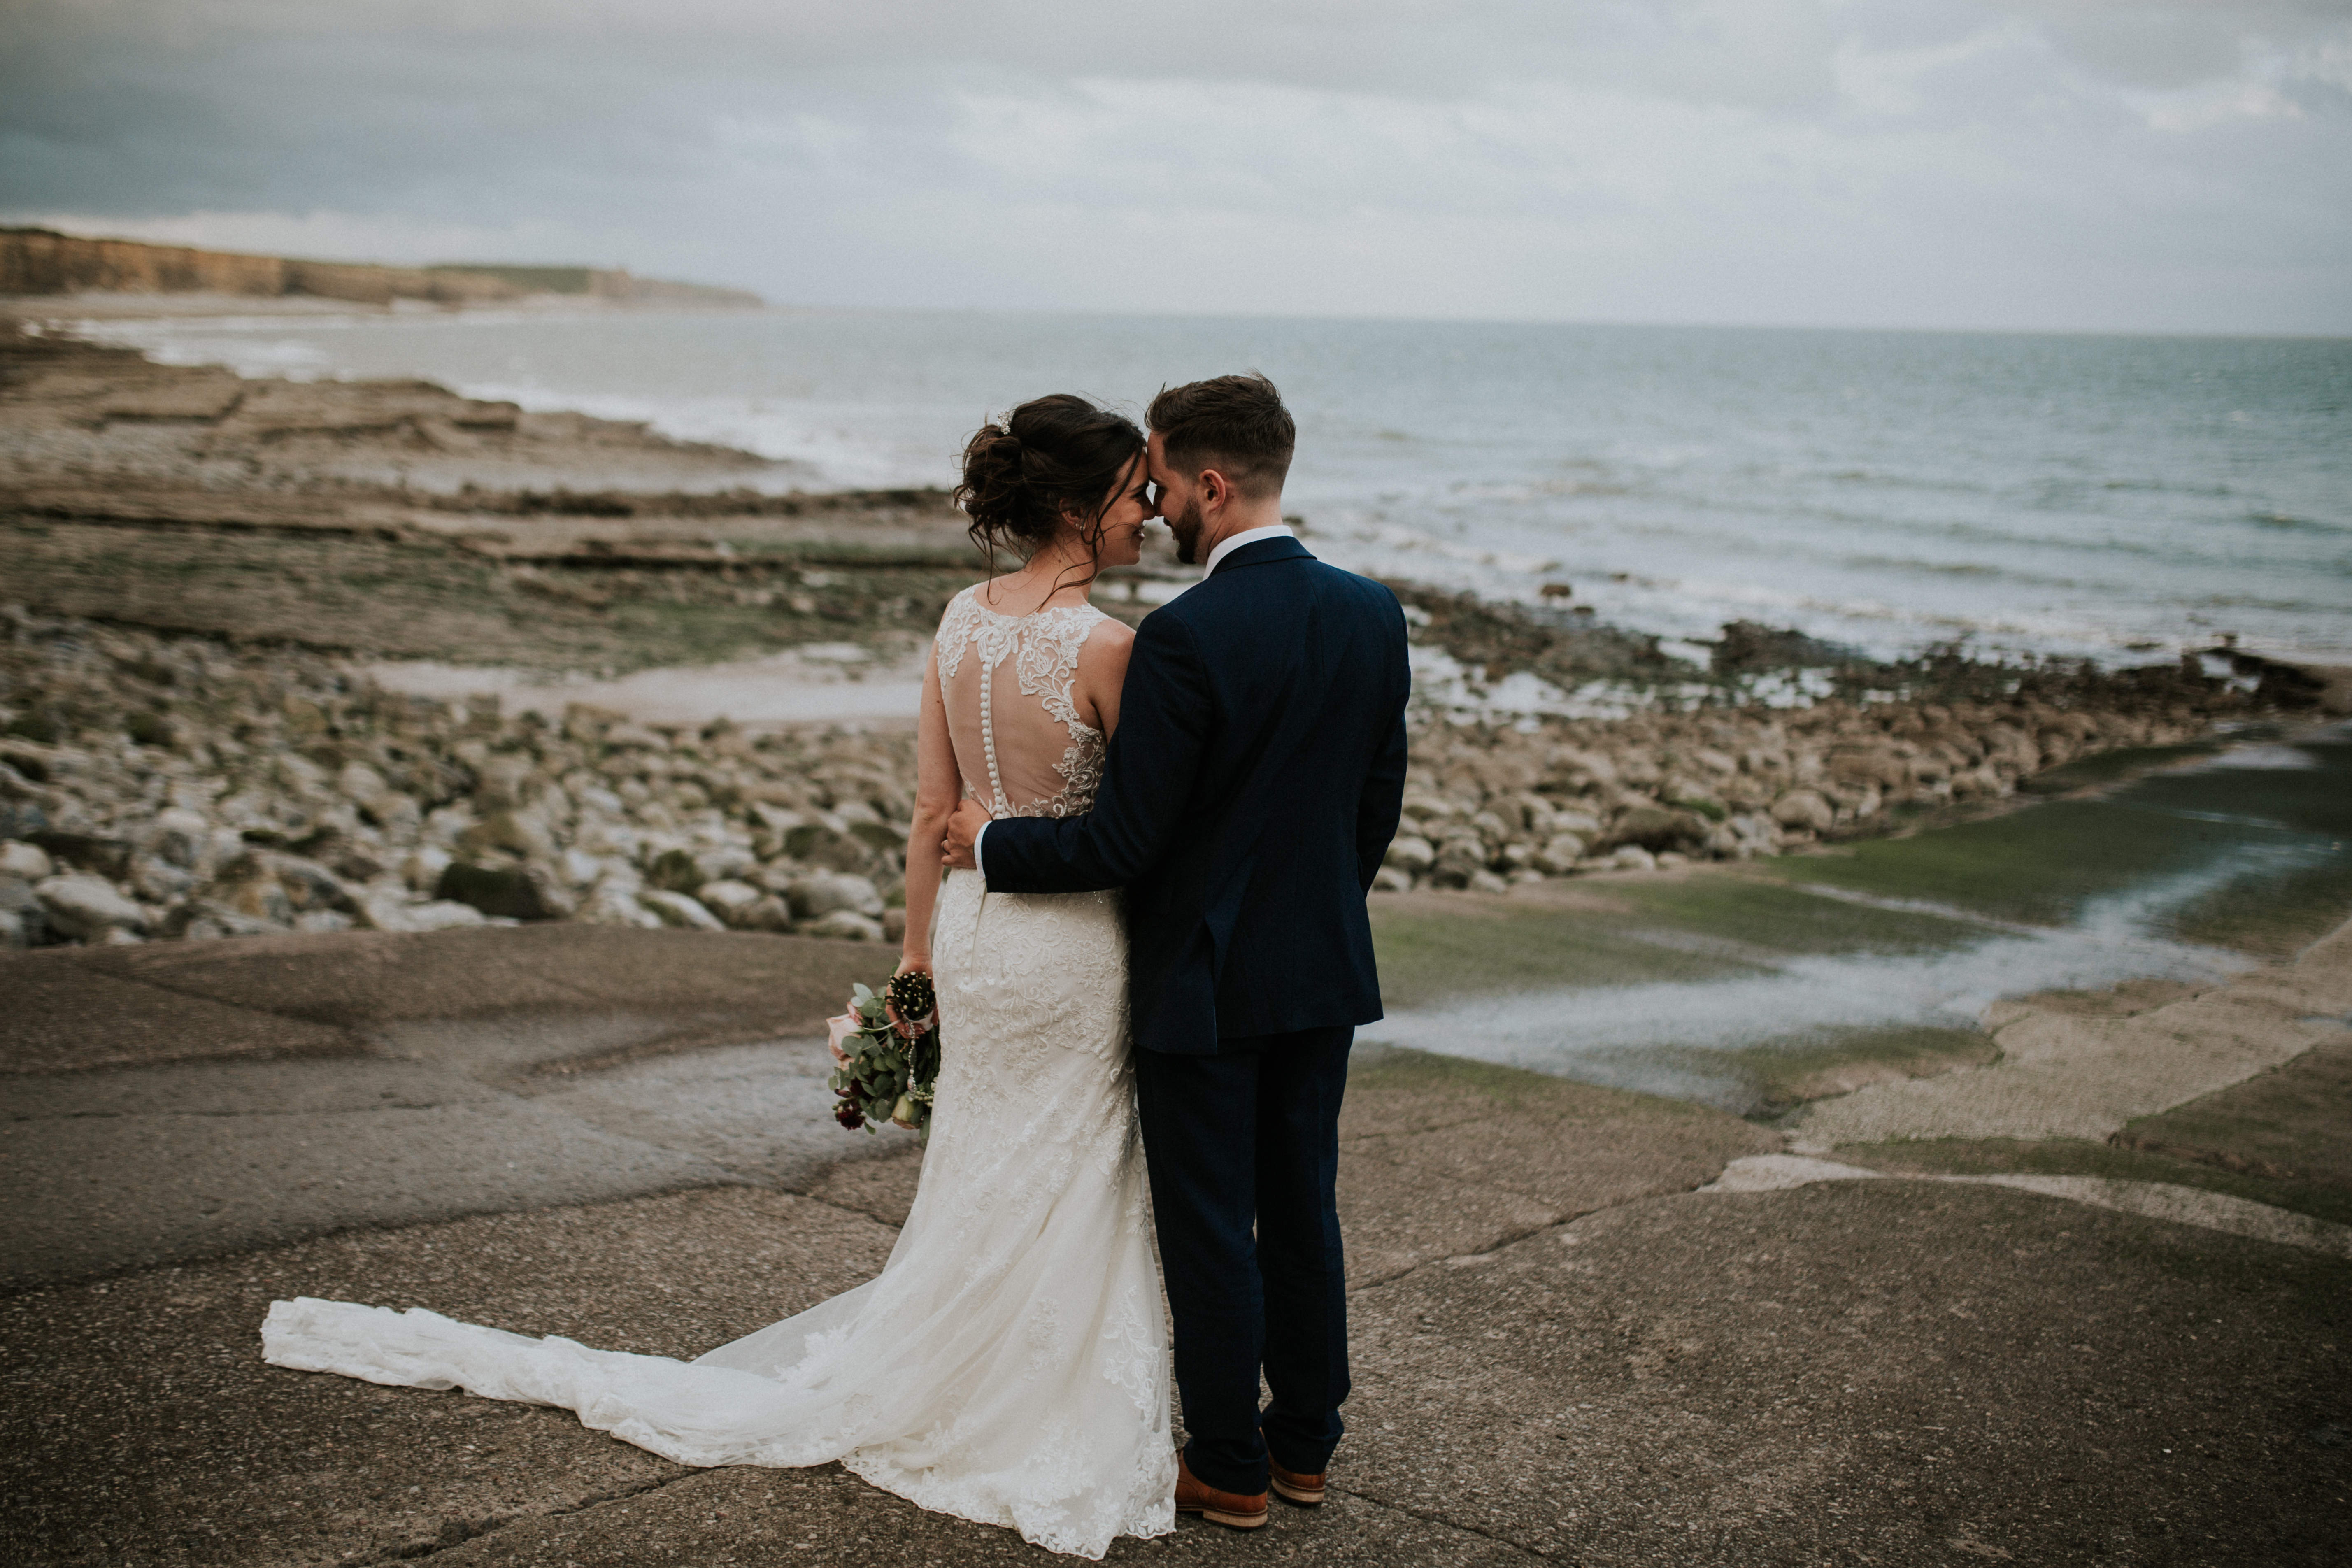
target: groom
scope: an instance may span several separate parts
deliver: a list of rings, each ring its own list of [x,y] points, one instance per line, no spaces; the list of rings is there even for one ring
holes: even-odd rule
[[[1406,628],[1397,599],[1382,585],[1320,563],[1281,521],[1280,495],[1294,447],[1295,426],[1272,383],[1252,373],[1164,389],[1150,406],[1149,475],[1185,563],[1206,562],[1206,579],[1145,618],[1135,638],[1101,789],[1085,816],[996,820],[968,800],[949,826],[950,863],[982,868],[991,890],[1048,893],[1126,887],[1139,1110],[1175,1334],[1174,1368],[1191,1441],[1181,1455],[1176,1507],[1240,1529],[1265,1523],[1268,1484],[1293,1503],[1319,1503],[1349,1384],[1341,1243],[1334,1196],[1338,1121],[1353,1028],[1382,1016],[1364,899],[1398,823],[1406,763]],[[1272,1401],[1258,1408],[1260,1369]]]

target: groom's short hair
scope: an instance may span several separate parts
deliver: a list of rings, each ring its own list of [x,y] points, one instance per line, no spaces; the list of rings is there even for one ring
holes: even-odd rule
[[[1162,389],[1150,404],[1146,420],[1161,439],[1166,461],[1189,474],[1215,467],[1244,497],[1255,500],[1279,494],[1292,459],[1296,437],[1295,425],[1273,383],[1254,370]]]

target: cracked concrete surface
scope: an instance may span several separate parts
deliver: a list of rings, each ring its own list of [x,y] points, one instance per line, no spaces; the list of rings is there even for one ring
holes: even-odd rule
[[[1341,1155],[1357,1378],[1329,1503],[1243,1536],[1190,1521],[1161,1542],[1118,1542],[1113,1561],[1790,1564],[1974,1561],[2304,1563],[2328,1561],[2352,1485],[2352,1264],[2320,1252],[1993,1184],[1875,1179],[1695,1194],[1778,1161],[1773,1135],[1721,1113],[1459,1060],[1370,1051],[1351,1080]],[[581,1427],[570,1414],[265,1367],[257,1337],[268,1300],[300,1293],[408,1307],[619,1349],[690,1356],[868,1279],[887,1258],[920,1171],[913,1148],[844,1134],[826,1121],[816,1049],[751,1032],[712,1046],[612,1003],[436,1016],[410,996],[387,1018],[332,997],[330,947],[275,970],[271,995],[341,1032],[334,1055],[170,1062],[4,1079],[10,1177],[51,1184],[11,1216],[47,1272],[0,1296],[9,1392],[0,1407],[0,1559],[66,1565],[377,1563],[654,1565],[1045,1561],[1011,1534],[924,1513],[838,1469],[689,1471]],[[441,968],[449,995],[478,995],[456,947],[373,961]],[[256,954],[242,977],[173,976],[251,1008]],[[677,971],[697,950],[672,945],[647,959]],[[698,961],[723,970],[737,951],[720,942]]]

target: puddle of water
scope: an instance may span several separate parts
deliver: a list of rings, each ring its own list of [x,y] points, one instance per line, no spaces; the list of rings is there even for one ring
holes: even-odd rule
[[[1993,1000],[2046,990],[2097,990],[2151,976],[2210,984],[2333,927],[2352,906],[2352,744],[2329,736],[2289,747],[2263,743],[2121,784],[2093,798],[2050,800],[2000,816],[1761,865],[1753,875],[1597,884],[1588,907],[1453,921],[1455,985],[1445,984],[1449,938],[1427,918],[1380,920],[1383,968],[1398,959],[1391,1015],[1361,1037],[1702,1101],[1748,1114],[1774,1107],[1797,1078],[1834,1079],[1837,1064],[1906,1063],[1925,1071],[1982,1057],[1970,1047],[1978,1018]],[[1545,945],[1556,947],[1560,967],[1541,978]]]

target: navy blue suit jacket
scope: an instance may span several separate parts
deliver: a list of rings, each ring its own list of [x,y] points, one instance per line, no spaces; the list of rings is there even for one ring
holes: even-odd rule
[[[1398,824],[1407,757],[1404,710],[1410,685],[1405,623],[1397,600],[1384,585],[1321,563],[1293,538],[1274,538],[1234,551],[1207,579],[1145,617],[1136,637],[1101,786],[1089,814],[1069,818],[1006,818],[986,827],[981,851],[992,890],[1040,893],[1127,888],[1134,1040],[1148,1050],[1209,1055],[1221,1040],[1376,1021],[1382,1013],[1364,899]]]

